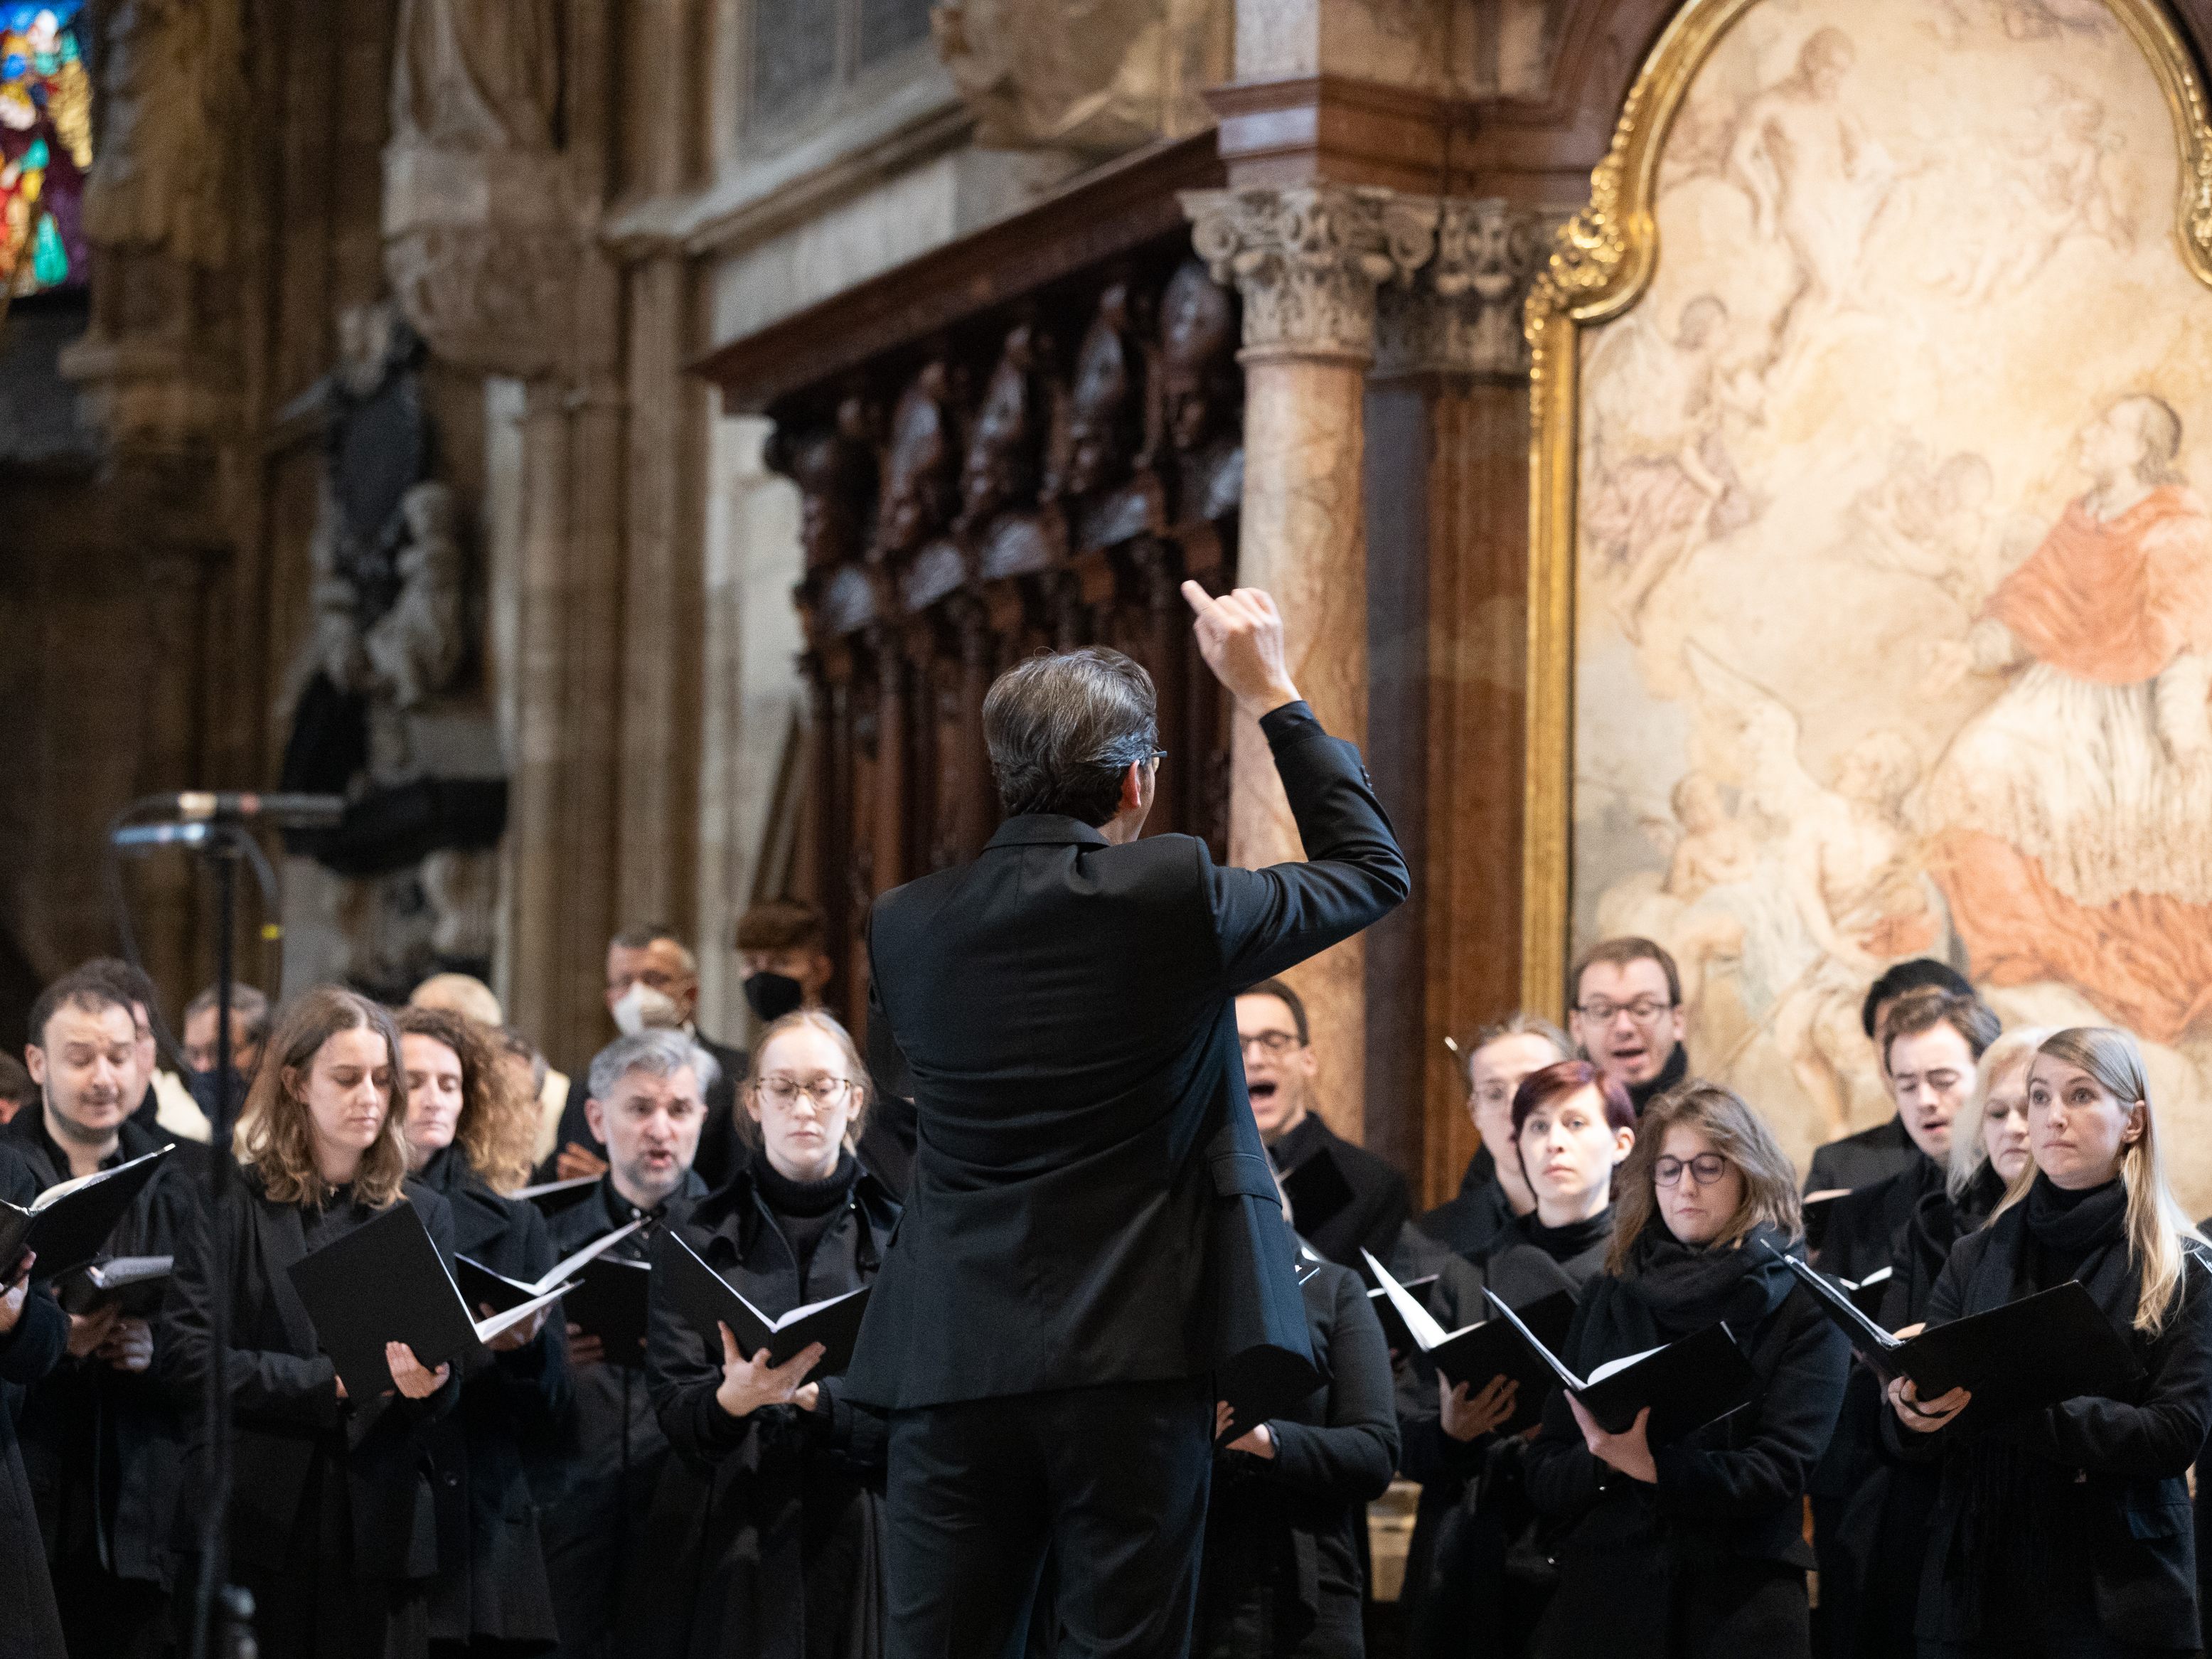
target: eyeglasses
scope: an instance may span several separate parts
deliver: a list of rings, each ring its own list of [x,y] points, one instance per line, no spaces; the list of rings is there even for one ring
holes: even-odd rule
[[[1149,757],[1152,763],[1156,765],[1168,757],[1169,751],[1164,748],[1156,748],[1152,750]]]
[[[855,1086],[852,1080],[842,1077],[818,1077],[802,1083],[789,1077],[764,1078],[757,1085],[758,1093],[780,1108],[790,1108],[802,1091],[823,1109],[834,1109],[844,1103]]]
[[[1249,1053],[1255,1045],[1272,1056],[1280,1056],[1299,1045],[1299,1039],[1291,1033],[1279,1030],[1273,1030],[1239,1038],[1240,1052]]]
[[[1656,1186],[1670,1188],[1678,1184],[1686,1170],[1698,1188],[1709,1187],[1717,1182],[1727,1168],[1727,1160],[1718,1153],[1705,1153],[1686,1161],[1668,1156],[1658,1158],[1653,1164],[1653,1176]]]
[[[1599,1024],[1609,1024],[1618,1014],[1625,1012],[1638,1024],[1650,1024],[1676,1005],[1673,1001],[1647,995],[1621,1004],[1601,998],[1576,1006],[1574,1012]]]

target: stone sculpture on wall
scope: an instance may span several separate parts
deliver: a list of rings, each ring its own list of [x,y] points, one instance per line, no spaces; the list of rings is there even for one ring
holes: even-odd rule
[[[1232,0],[941,0],[931,16],[937,49],[977,123],[977,143],[1010,149],[1062,149],[1101,155],[1121,153],[1161,137],[1184,137],[1212,124],[1200,92],[1231,77]]]
[[[495,847],[505,823],[505,787],[492,721],[468,683],[471,643],[465,551],[451,488],[430,476],[433,444],[418,382],[422,343],[388,302],[350,309],[341,320],[341,362],[285,413],[320,416],[325,457],[321,511],[312,543],[313,625],[294,672],[293,728],[284,759],[283,787],[345,794],[348,811],[336,830],[294,836],[289,849],[321,866],[315,889],[326,948],[316,966],[383,996],[398,996],[438,967],[487,968],[485,890],[495,882]]]

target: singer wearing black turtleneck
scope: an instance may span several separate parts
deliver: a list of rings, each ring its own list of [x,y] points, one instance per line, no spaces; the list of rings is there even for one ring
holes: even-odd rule
[[[810,1347],[780,1368],[741,1352],[725,1326],[717,1353],[656,1293],[647,1353],[647,1384],[674,1455],[665,1467],[646,1531],[665,1590],[624,1634],[623,1653],[684,1659],[836,1659],[881,1650],[884,1419],[844,1397],[841,1378],[809,1376],[822,1351]],[[867,1074],[845,1030],[819,1009],[787,1015],[764,1031],[737,1106],[756,1155],[672,1231],[754,1306],[772,1317],[873,1282],[899,1208],[853,1154],[866,1106]]]
[[[2063,1030],[2042,1043],[2028,1073],[2028,1131],[2037,1172],[2025,1197],[1956,1246],[1929,1296],[1926,1322],[1937,1326],[2077,1279],[2128,1341],[2144,1374],[2124,1400],[2085,1396],[1996,1421],[1980,1421],[1966,1390],[1923,1402],[1902,1379],[1890,1387],[1886,1441],[1899,1455],[1939,1464],[1941,1486],[1929,1529],[1917,1632],[1926,1659],[2034,1659],[2196,1651],[2201,1640],[2186,1472],[2212,1431],[2212,1287],[2202,1243],[2166,1189],[2140,1049],[2130,1035],[2107,1027]]]
[[[1529,1650],[1542,1659],[1611,1659],[1631,1653],[1653,1659],[1802,1659],[1811,1649],[1802,1504],[1812,1468],[1832,1428],[1850,1358],[1846,1341],[1773,1253],[1798,1249],[1801,1216],[1794,1170],[1756,1114],[1729,1090],[1701,1083],[1668,1095],[1644,1113],[1617,1184],[1615,1236],[1605,1273],[1588,1282],[1560,1358],[1578,1374],[1725,1322],[1756,1378],[1742,1407],[1674,1441],[1651,1443],[1643,1413],[1626,1432],[1607,1433],[1560,1389],[1547,1398],[1540,1433],[1524,1457],[1528,1494],[1544,1525],[1543,1547],[1558,1562],[1558,1584]]]
[[[1401,1368],[1398,1383],[1402,1474],[1423,1485],[1407,1571],[1409,1659],[1519,1652],[1545,1603],[1540,1587],[1508,1579],[1508,1547],[1533,1522],[1522,1473],[1525,1439],[1497,1432],[1516,1406],[1511,1385],[1449,1388],[1432,1370],[1412,1360]],[[1521,1081],[1511,1100],[1510,1155],[1536,1207],[1509,1221],[1477,1271],[1446,1273],[1446,1316],[1455,1328],[1490,1317],[1484,1288],[1518,1309],[1563,1290],[1575,1296],[1601,1270],[1613,1231],[1612,1188],[1616,1171],[1636,1142],[1635,1114],[1623,1087],[1588,1060],[1568,1059],[1538,1069]]]

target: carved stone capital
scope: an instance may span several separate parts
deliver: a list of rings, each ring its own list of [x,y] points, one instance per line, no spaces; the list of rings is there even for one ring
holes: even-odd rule
[[[1194,225],[1194,246],[1217,283],[1235,284],[1243,296],[1244,356],[1350,360],[1364,364],[1375,349],[1377,289],[1386,283],[1405,286],[1433,252],[1437,210],[1436,201],[1378,188],[1321,185],[1291,187],[1183,192],[1182,204]]]
[[[386,153],[385,260],[387,279],[407,319],[441,361],[477,372],[530,379],[554,372],[564,363],[575,284],[587,245],[568,215],[566,169],[558,156],[509,150],[462,150],[395,144]]]
[[[1446,199],[1439,204],[1436,254],[1411,284],[1383,294],[1378,319],[1376,374],[1389,375],[1447,374],[1505,380],[1526,379],[1530,365],[1522,319],[1524,302],[1559,214],[1512,206],[1501,198]]]

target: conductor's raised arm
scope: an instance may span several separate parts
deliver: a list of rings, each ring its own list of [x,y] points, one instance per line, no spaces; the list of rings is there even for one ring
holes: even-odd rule
[[[1273,975],[1370,927],[1409,896],[1409,869],[1354,744],[1330,737],[1297,691],[1285,664],[1283,622],[1272,598],[1261,589],[1242,589],[1212,599],[1194,581],[1185,581],[1182,590],[1196,617],[1194,630],[1201,654],[1222,685],[1261,722],[1307,854],[1307,860],[1255,870],[1210,866],[1208,875],[1224,978],[1232,987],[1247,986]]]

